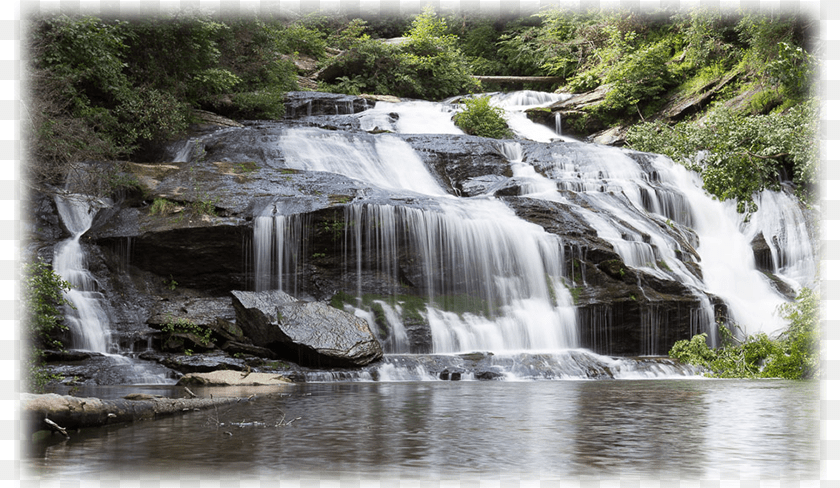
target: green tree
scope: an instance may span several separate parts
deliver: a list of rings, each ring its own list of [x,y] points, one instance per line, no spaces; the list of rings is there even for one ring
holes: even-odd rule
[[[480,85],[471,77],[468,60],[457,47],[457,37],[449,33],[444,19],[437,16],[432,8],[427,8],[415,18],[406,36],[406,42],[398,45],[390,45],[377,40],[364,37],[353,43],[351,49],[327,64],[329,70],[338,73],[332,85],[324,85],[324,89],[354,94],[368,92],[414,98],[434,100],[460,94],[474,92]]]

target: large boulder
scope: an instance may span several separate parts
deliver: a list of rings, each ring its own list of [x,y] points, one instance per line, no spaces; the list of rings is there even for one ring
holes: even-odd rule
[[[232,291],[237,324],[255,345],[271,349],[281,357],[305,366],[320,367],[359,367],[382,358],[382,348],[365,321],[349,313],[329,306],[321,302],[302,302],[279,290],[259,292]]]

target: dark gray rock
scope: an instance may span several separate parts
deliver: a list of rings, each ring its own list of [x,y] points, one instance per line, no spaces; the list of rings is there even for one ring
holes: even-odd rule
[[[344,311],[336,309],[320,302],[302,302],[279,290],[259,292],[232,291],[238,325],[255,345],[271,349],[281,357],[305,366],[342,367],[354,367],[363,366],[382,357],[382,349],[366,322]]]

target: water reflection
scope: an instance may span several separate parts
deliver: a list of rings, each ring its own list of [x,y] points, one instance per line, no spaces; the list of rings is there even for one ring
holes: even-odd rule
[[[271,394],[244,404],[159,420],[74,433],[69,441],[25,451],[23,463],[31,476],[76,479],[112,473],[127,478],[194,474],[204,479],[267,476],[277,479],[341,478],[459,479],[473,477],[504,479],[577,478],[581,476],[712,479],[819,479],[818,432],[818,386],[817,382],[662,380],[656,381],[590,381],[343,383],[303,385],[287,392]],[[283,427],[278,422],[301,418]]]

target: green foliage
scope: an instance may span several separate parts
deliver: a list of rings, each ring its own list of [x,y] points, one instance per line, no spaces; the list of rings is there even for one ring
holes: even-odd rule
[[[211,338],[212,330],[194,323],[190,320],[185,318],[172,318],[171,315],[161,329],[163,332],[168,334],[167,338],[167,342],[176,334],[189,334],[194,337],[198,344],[202,346],[207,347],[212,344]],[[191,352],[188,349],[184,352]]]
[[[781,312],[790,325],[779,337],[783,348],[783,354],[776,356],[769,361],[765,369],[768,375],[783,377],[790,377],[815,378],[820,376],[819,350],[820,346],[820,321],[819,296],[817,292],[808,288],[803,288],[798,295],[796,301],[782,306]]]
[[[22,299],[26,316],[25,321],[27,334],[32,340],[34,345],[39,348],[64,348],[61,343],[56,336],[67,329],[63,323],[63,313],[60,307],[69,304],[63,293],[70,290],[71,284],[63,279],[53,271],[51,266],[40,258],[38,260],[24,265]]]
[[[817,182],[817,147],[816,140],[818,105],[815,99],[784,112],[765,115],[743,116],[731,110],[721,108],[710,111],[702,122],[682,122],[672,126],[657,122],[641,124],[632,128],[627,135],[627,144],[635,149],[663,154],[701,173],[706,190],[721,199],[735,199],[741,212],[755,211],[753,195],[767,187],[774,188],[778,185],[778,175],[783,169],[792,175],[800,196],[807,199],[813,197]]]
[[[468,58],[457,48],[457,37],[448,33],[445,20],[437,16],[432,9],[428,8],[414,19],[410,30],[406,33],[407,41],[398,45],[385,44],[380,41],[363,36],[352,42],[347,41],[352,47],[343,56],[337,57],[328,63],[330,69],[342,73],[336,78],[338,83],[322,86],[326,90],[353,94],[366,93],[388,94],[403,97],[434,100],[477,90],[479,85],[471,76]]]
[[[786,42],[779,42],[777,58],[767,64],[766,73],[769,77],[770,83],[781,88],[781,92],[786,95],[799,98],[807,96],[813,85],[813,79],[817,69],[817,63],[814,57],[802,48]]]
[[[730,42],[735,35],[735,25],[732,20],[724,17],[719,10],[714,10],[706,8],[697,8],[683,14],[677,14],[674,19],[678,29],[683,37],[685,57],[684,62],[689,66],[700,68],[712,65],[731,62],[736,54],[737,47]]]
[[[213,20],[207,14],[178,12],[176,13],[144,18],[125,24],[123,29],[129,45],[128,59],[141,61],[127,64],[127,71],[133,80],[151,83],[154,88],[171,93],[177,98],[191,104],[195,104],[207,95],[214,95],[236,83],[231,73],[219,66],[220,53],[219,40],[230,29],[226,24]]]
[[[468,134],[480,136],[500,139],[513,137],[513,133],[508,127],[503,115],[504,111],[501,108],[490,105],[490,96],[468,98],[463,101],[465,108],[454,116],[454,123]]]
[[[36,260],[24,265],[23,270],[22,291],[23,329],[26,345],[26,351],[23,358],[23,368],[26,374],[26,381],[28,388],[34,391],[41,391],[48,382],[59,377],[48,373],[43,366],[43,349],[64,349],[60,336],[68,329],[63,323],[64,315],[61,307],[69,304],[64,294],[72,285],[54,272],[51,266],[40,258]]]
[[[293,53],[306,54],[320,59],[324,57],[326,45],[326,35],[318,29],[307,26],[305,20],[303,21],[294,23],[283,29],[278,29],[279,39],[282,51],[288,53]]]
[[[605,78],[606,83],[614,83],[613,89],[606,95],[603,107],[609,110],[638,112],[640,103],[650,103],[657,99],[671,86],[675,84],[675,79],[669,68],[668,62],[672,56],[672,50],[668,41],[662,41],[643,47],[631,53],[626,53]]]
[[[803,379],[819,377],[819,299],[814,291],[804,288],[800,293],[794,303],[784,305],[781,311],[790,324],[787,329],[774,339],[763,333],[736,340],[728,328],[721,326],[722,346],[713,350],[707,343],[707,334],[697,334],[689,340],[677,341],[669,352],[669,356],[682,362],[699,366],[707,369],[710,376],[725,378],[768,378]]]

